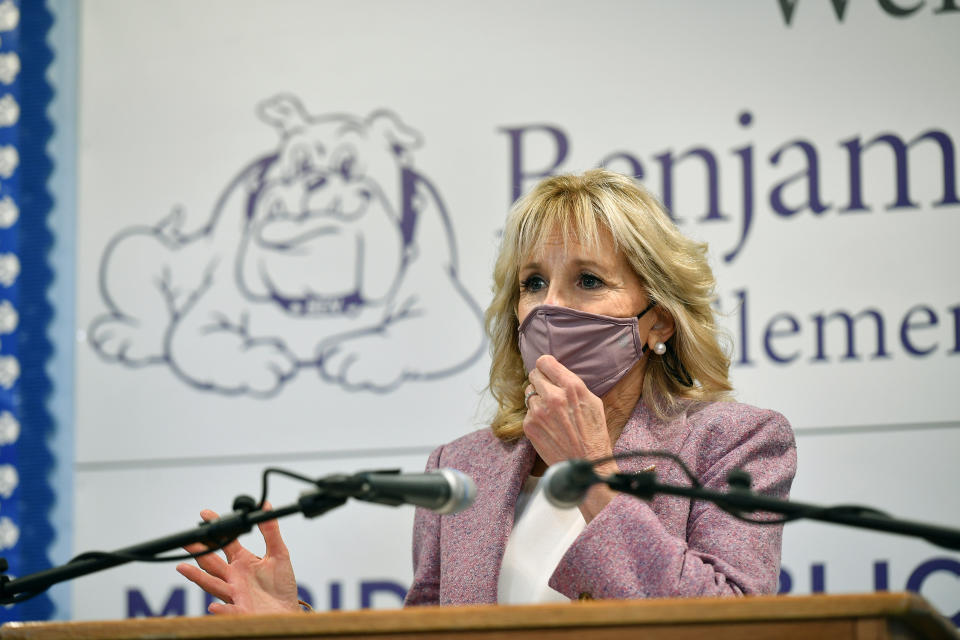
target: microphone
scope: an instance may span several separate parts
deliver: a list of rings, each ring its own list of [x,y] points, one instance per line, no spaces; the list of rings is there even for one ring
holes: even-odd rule
[[[602,481],[593,471],[593,463],[580,459],[573,459],[551,465],[547,470],[543,478],[545,498],[556,508],[570,509],[580,504],[591,486]]]
[[[390,505],[411,504],[429,509],[442,514],[458,513],[471,506],[476,497],[476,485],[469,476],[457,470],[445,468],[425,473],[402,473],[395,471],[364,472],[349,476],[338,475],[320,479],[316,484],[331,495]]]

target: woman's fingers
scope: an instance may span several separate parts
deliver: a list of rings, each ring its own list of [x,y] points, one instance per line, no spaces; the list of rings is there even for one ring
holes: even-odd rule
[[[206,572],[220,579],[226,579],[229,566],[227,562],[215,552],[211,552],[201,556],[197,556],[195,559],[198,565]]]
[[[250,552],[245,549],[236,538],[222,547],[222,551],[224,552],[228,563],[233,563],[241,556]]]
[[[261,558],[247,550],[236,540],[232,540],[222,548],[226,559],[215,552],[196,557],[199,567],[185,563],[177,566],[177,571],[208,593],[225,602],[211,604],[208,611],[219,614],[260,613],[298,610],[297,599],[297,589],[287,549],[281,537],[276,519],[259,524],[267,546],[267,553]],[[208,550],[206,545],[198,543],[184,547],[193,554]],[[204,510],[200,516],[208,522],[219,517],[214,511]],[[264,510],[271,509],[270,505],[265,503]]]
[[[228,586],[226,582],[197,567],[187,563],[182,563],[176,566],[176,570],[187,579],[201,587],[206,592],[222,600],[229,602],[231,599]]]
[[[548,378],[538,369],[534,368],[528,375],[528,378],[532,387],[540,397],[541,400],[549,398],[561,389]],[[531,399],[536,398],[534,395]]]
[[[219,514],[213,511],[208,509],[203,509],[200,513],[202,519],[206,522],[208,522],[219,518]]]
[[[234,615],[240,613],[234,605],[217,602],[213,602],[208,607],[208,612],[212,614],[221,615],[227,614],[228,615]]]
[[[588,390],[580,378],[570,371],[552,356],[544,355],[539,358],[536,366],[528,375],[531,386],[538,394],[528,398],[528,410],[524,422],[524,432],[534,445],[541,458],[549,464],[572,458],[588,458],[606,455],[611,448],[602,401]]]
[[[227,559],[227,562],[231,562],[248,551],[235,539],[221,547]],[[207,509],[203,509],[200,513],[202,519],[206,522],[210,522],[219,518],[219,514],[214,511]],[[197,558],[199,564],[209,571],[205,563],[210,563],[214,558],[222,563],[222,561],[216,554],[212,553]],[[185,548],[192,553],[196,553],[207,548],[201,544],[199,548],[193,549],[194,545]]]
[[[576,431],[577,414],[579,410],[580,399],[575,387],[569,385],[559,386],[538,368],[530,371],[529,380],[537,391],[537,395],[529,400],[537,400],[533,406],[528,400],[528,410],[541,420],[546,420],[571,432]],[[578,383],[579,378],[574,377]]]
[[[537,366],[528,374],[528,379],[542,399],[555,402],[579,400],[590,395],[585,385],[577,375],[570,371],[551,356],[541,356],[537,362]]]
[[[543,377],[543,379],[548,381],[556,387],[571,388],[581,387],[586,388],[581,379],[557,360],[553,355],[546,354],[539,357],[534,370],[539,372]]]
[[[218,553],[214,552],[209,552],[209,547],[202,543],[194,543],[183,547],[188,553],[195,554],[203,553],[203,555],[198,555],[195,559],[198,564],[205,571],[219,578],[224,578],[228,565]]]
[[[281,536],[278,520],[273,520],[265,521],[258,524],[260,530],[265,542],[266,555],[278,558],[285,558],[289,556],[289,552]],[[272,510],[272,505],[268,502],[264,502],[264,510]]]
[[[192,554],[196,554],[208,550],[208,547],[202,543],[198,542],[183,546],[183,549]]]

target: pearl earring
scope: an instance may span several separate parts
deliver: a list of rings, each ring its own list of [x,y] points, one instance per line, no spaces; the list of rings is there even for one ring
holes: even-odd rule
[[[658,355],[662,355],[666,352],[667,348],[664,342],[656,342],[654,346],[653,351]]]

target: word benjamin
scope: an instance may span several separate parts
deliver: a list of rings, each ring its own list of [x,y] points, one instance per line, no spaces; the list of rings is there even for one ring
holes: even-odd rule
[[[934,208],[960,205],[957,193],[955,147],[952,138],[943,130],[931,128],[908,139],[893,132],[879,133],[865,141],[859,134],[837,142],[847,167],[844,192],[826,197],[821,188],[821,150],[814,142],[798,137],[781,144],[767,154],[766,161],[774,167],[799,161],[801,169],[784,176],[766,189],[769,209],[778,218],[790,219],[805,211],[819,217],[834,210],[841,215],[871,212],[874,206],[865,199],[864,184],[888,182],[888,178],[867,176],[863,161],[866,151],[882,146],[892,153],[896,198],[886,206],[886,210],[916,209],[921,206],[911,195],[911,173],[908,166],[908,153],[920,144],[939,149],[940,167],[937,175],[942,175],[942,196],[931,204]],[[699,224],[727,224],[735,219],[730,209],[721,205],[719,153],[705,145],[696,145],[681,151],[670,149],[652,155],[652,164],[659,166],[660,180],[659,195],[667,210],[679,225],[687,220],[688,212],[673,212],[674,189],[697,193],[706,192],[706,212],[694,221]],[[518,199],[529,183],[561,171],[570,150],[569,135],[559,127],[546,123],[499,128],[509,136],[511,188],[512,201]],[[739,241],[722,256],[725,262],[732,262],[744,247],[751,232],[757,207],[755,203],[757,150],[751,144],[730,149],[739,184]],[[617,150],[600,159],[599,166],[616,170],[643,180],[650,162],[629,151]],[[697,161],[702,167],[706,185],[680,187],[674,183],[676,166]],[[530,168],[524,161],[527,143],[535,137],[537,146],[552,145],[554,159],[544,167]],[[754,120],[750,111],[743,111],[738,118],[741,127],[748,128]],[[788,202],[787,191],[805,193],[805,198],[795,202]],[[834,204],[842,198],[844,204]]]

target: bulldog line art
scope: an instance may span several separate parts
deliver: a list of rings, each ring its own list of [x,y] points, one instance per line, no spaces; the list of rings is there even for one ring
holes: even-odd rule
[[[389,392],[408,381],[437,379],[464,369],[480,357],[485,347],[481,310],[458,280],[456,243],[449,216],[437,190],[413,165],[412,152],[422,144],[422,136],[389,111],[379,110],[363,117],[341,114],[309,115],[295,95],[271,96],[256,108],[259,118],[278,130],[279,147],[251,162],[226,186],[209,216],[191,230],[180,206],[154,226],[125,227],[108,242],[100,261],[99,288],[108,311],[92,319],[88,340],[100,358],[130,367],[167,366],[179,378],[196,389],[223,394],[271,397],[295,376],[311,372],[349,391]]]

